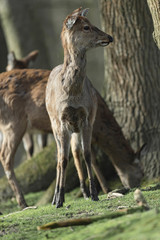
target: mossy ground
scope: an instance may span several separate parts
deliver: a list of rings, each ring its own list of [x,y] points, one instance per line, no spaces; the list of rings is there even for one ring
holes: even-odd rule
[[[0,216],[0,235],[1,239],[8,240],[14,239],[19,240],[51,239],[66,240],[86,239],[89,240],[93,239],[96,240],[100,239],[127,240],[160,240],[160,234],[160,192],[159,188],[155,184],[143,191],[143,194],[147,201],[151,209],[151,210],[143,212],[138,212],[111,219],[103,219],[86,226],[81,226],[62,228],[54,229],[45,231],[43,230],[38,231],[37,226],[50,222],[67,219],[97,216],[109,213],[114,214],[121,208],[133,208],[137,207],[133,197],[134,191],[132,191],[122,197],[114,199],[107,199],[107,195],[99,195],[100,201],[94,202],[90,200],[84,200],[83,198],[75,199],[78,189],[69,194],[66,194],[66,201],[63,208],[57,209],[53,206],[49,205],[39,207],[36,209],[31,209],[20,212],[17,206],[15,200],[5,202],[1,202],[0,211],[4,214]],[[44,192],[38,192],[40,193],[28,194],[25,196],[29,205],[34,205]]]

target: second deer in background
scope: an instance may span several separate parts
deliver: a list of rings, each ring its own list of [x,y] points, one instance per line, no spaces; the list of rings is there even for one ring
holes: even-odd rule
[[[9,52],[7,56],[7,64],[6,71],[10,71],[14,69],[23,69],[28,68],[30,63],[36,59],[39,53],[38,49],[33,51],[28,54],[28,55],[23,58],[19,59],[16,58],[14,51]],[[31,158],[33,156],[34,150],[34,145],[33,136],[31,133],[27,132],[26,132],[22,140],[23,141],[23,145],[27,155],[27,158]],[[41,147],[44,148],[47,144],[47,134],[42,134],[40,135],[41,139]]]

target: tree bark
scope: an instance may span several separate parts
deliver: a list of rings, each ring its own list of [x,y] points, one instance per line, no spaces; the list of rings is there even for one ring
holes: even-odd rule
[[[114,1],[108,0],[101,0],[101,10],[103,27],[106,32],[113,35],[114,43],[105,49],[105,74],[104,95],[108,105],[115,117],[122,129],[126,138],[130,140],[131,145],[135,149],[139,148],[143,143],[147,143],[147,151],[142,160],[143,169],[146,176],[150,178],[155,177],[160,175],[160,140],[159,136],[160,132],[160,109],[159,105],[160,101],[160,83],[159,79],[160,75],[160,54],[152,37],[153,27],[151,16],[148,8],[147,1],[131,0],[130,1],[126,0],[122,1],[118,0]]]
[[[154,31],[152,35],[153,35],[154,40],[159,49],[160,49],[160,0],[147,0],[148,5],[151,13],[154,27]]]

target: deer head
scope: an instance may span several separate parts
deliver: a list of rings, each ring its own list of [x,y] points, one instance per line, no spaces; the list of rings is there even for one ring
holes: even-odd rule
[[[86,16],[88,12],[88,9],[81,10],[83,8],[79,8],[74,11],[68,16],[67,17],[64,22],[63,25],[62,33],[61,34],[62,44],[64,48],[70,48],[73,46],[77,51],[78,52],[84,50],[84,51],[91,48],[101,46],[106,46],[111,42],[113,41],[113,38],[109,35],[105,33],[90,23]]]
[[[35,60],[39,52],[40,51],[35,50],[35,51],[30,52],[28,55],[20,60],[18,59],[16,59],[15,53],[13,51],[9,53],[8,54],[7,58],[8,60],[7,64],[8,64],[6,68],[6,71],[9,71],[15,69],[22,69],[27,68],[30,62]]]

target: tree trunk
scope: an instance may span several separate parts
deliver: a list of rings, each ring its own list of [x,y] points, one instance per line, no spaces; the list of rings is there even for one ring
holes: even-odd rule
[[[114,1],[108,0],[101,0],[101,10],[103,27],[106,32],[113,35],[114,43],[105,49],[105,76],[104,95],[109,107],[114,113],[115,117],[122,129],[126,138],[130,139],[131,144],[134,149],[140,147],[143,143],[147,143],[147,151],[142,162],[145,176],[150,177],[155,177],[160,175],[160,140],[159,136],[160,132],[160,109],[159,105],[160,101],[160,54],[152,37],[153,27],[151,16],[148,8],[147,1],[131,0],[130,1],[126,0],[122,1],[118,0]]]
[[[160,0],[147,0],[148,5],[151,13],[153,22],[154,28],[153,36],[154,40],[160,50]]]

